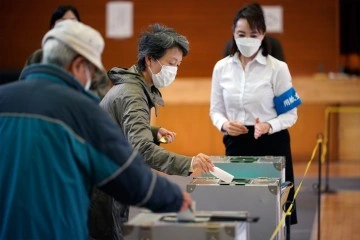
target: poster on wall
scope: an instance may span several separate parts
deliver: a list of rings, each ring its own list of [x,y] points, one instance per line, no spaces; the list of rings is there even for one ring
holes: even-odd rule
[[[264,14],[266,24],[267,32],[272,33],[283,33],[283,7],[279,5],[275,5],[271,6],[262,6],[262,7]]]
[[[127,1],[111,1],[106,4],[106,37],[109,38],[120,39],[129,38],[133,36],[133,2]]]

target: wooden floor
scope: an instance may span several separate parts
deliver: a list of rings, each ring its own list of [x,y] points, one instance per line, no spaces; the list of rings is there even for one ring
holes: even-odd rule
[[[312,240],[336,240],[341,239],[352,240],[359,239],[360,233],[360,191],[338,191],[334,194],[322,194],[321,209],[320,239],[318,239],[316,220],[315,223]],[[352,162],[332,162],[328,167],[330,177],[360,177],[360,161],[356,161]],[[306,168],[307,163],[298,163],[294,165],[295,176],[302,177]],[[306,177],[318,177],[318,163],[313,163],[310,167]],[[323,177],[327,167],[324,164],[321,169]]]

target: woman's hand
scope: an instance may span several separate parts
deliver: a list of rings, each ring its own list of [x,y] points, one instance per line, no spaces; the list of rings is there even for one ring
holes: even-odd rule
[[[157,135],[157,138],[160,143],[172,143],[175,139],[176,133],[174,132],[168,131],[167,129],[163,128],[159,128]]]
[[[254,127],[254,138],[257,139],[261,136],[261,135],[266,134],[268,133],[271,127],[271,125],[269,123],[265,122],[260,122],[259,118],[256,118],[256,121]]]
[[[239,135],[248,133],[248,129],[242,123],[238,121],[232,121],[232,120],[224,123],[222,129],[227,132],[228,135],[233,136],[239,136]]]
[[[214,170],[214,165],[211,160],[210,157],[202,153],[199,153],[199,154],[193,157],[192,163],[192,167],[195,171],[197,169],[201,170],[201,172],[205,173],[209,173],[209,172]]]

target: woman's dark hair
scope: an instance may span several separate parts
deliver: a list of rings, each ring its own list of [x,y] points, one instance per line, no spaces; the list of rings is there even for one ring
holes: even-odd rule
[[[240,9],[235,16],[234,21],[233,19],[232,32],[234,32],[235,31],[236,25],[239,19],[246,19],[249,25],[252,30],[255,30],[262,34],[266,32],[266,26],[264,16],[262,9],[260,5],[256,3],[252,3],[252,4],[247,5]],[[267,43],[265,37],[261,43],[262,53],[265,57],[269,54],[268,47],[269,47]],[[230,49],[230,55],[233,56],[238,51],[240,55],[241,54],[236,44],[234,37],[232,37],[232,45]]]
[[[177,33],[174,29],[158,24],[150,25],[150,31],[143,32],[139,38],[138,53],[138,65],[140,70],[143,71],[146,69],[145,57],[149,56],[154,59],[158,59],[165,55],[166,51],[174,47],[178,47],[182,52],[184,57],[188,54],[189,48],[189,43],[186,37]]]
[[[66,12],[70,10],[72,12],[73,12],[79,22],[81,21],[80,18],[79,12],[78,11],[74,6],[70,5],[64,5],[57,7],[54,11],[51,17],[50,22],[50,28],[51,30],[54,26],[57,20],[61,19],[65,14]]]

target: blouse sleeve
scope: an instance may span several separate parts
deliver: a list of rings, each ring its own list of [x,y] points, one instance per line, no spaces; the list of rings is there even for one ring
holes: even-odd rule
[[[277,97],[283,94],[293,88],[291,75],[289,70],[287,64],[283,62],[279,62],[280,64],[276,73],[273,79],[272,78],[275,97]],[[292,127],[290,126],[294,125],[297,120],[297,108],[295,107],[288,111],[280,114],[275,118],[269,121],[267,121],[271,124],[273,131],[273,132],[277,132]]]
[[[210,115],[213,125],[220,131],[221,131],[223,124],[227,121],[225,104],[223,98],[223,94],[222,89],[220,85],[221,67],[219,63],[219,61],[215,66],[213,71],[212,78],[211,90],[210,107]]]

